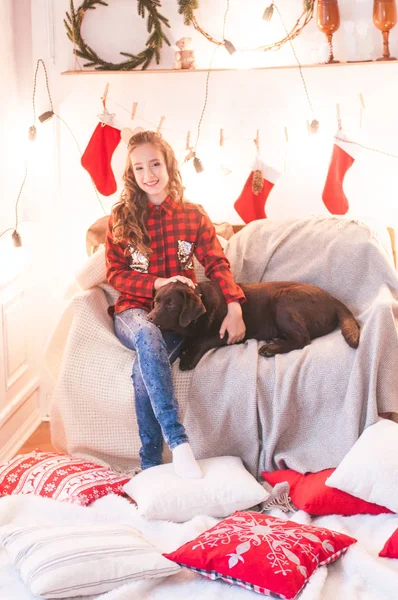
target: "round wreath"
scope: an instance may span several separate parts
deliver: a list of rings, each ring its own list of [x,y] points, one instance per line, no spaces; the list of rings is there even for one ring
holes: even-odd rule
[[[247,49],[248,51],[252,50],[259,51],[278,50],[286,43],[291,41],[300,34],[303,29],[311,20],[313,16],[315,4],[315,0],[304,0],[302,12],[290,32],[286,31],[286,36],[282,39],[274,43],[258,47],[254,49]],[[199,6],[198,0],[178,0],[179,8],[179,13],[183,15],[185,25],[191,25],[205,37],[209,41],[217,45],[224,45],[225,41],[223,40],[218,40],[205,31],[199,24],[195,16],[194,12]]]
[[[114,63],[103,60],[98,55],[91,47],[86,44],[81,34],[81,28],[87,10],[91,10],[96,9],[96,5],[108,6],[108,3],[103,0],[84,0],[77,9],[75,9],[73,0],[70,0],[70,13],[66,12],[66,18],[64,22],[67,31],[67,35],[74,45],[74,54],[79,57],[88,61],[83,66],[91,66],[98,70],[132,70],[137,68],[146,69],[154,57],[159,65],[160,57],[160,51],[164,43],[171,45],[163,30],[163,27],[170,27],[168,19],[159,13],[158,8],[161,4],[160,0],[138,0],[138,14],[145,19],[145,12],[148,12],[147,21],[147,31],[150,34],[146,42],[146,49],[137,54],[132,54],[124,52],[119,53],[129,59],[119,63]]]

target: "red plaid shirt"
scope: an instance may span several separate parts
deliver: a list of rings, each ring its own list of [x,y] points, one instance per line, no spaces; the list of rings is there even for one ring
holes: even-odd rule
[[[112,229],[113,220],[110,216],[106,240],[106,258],[107,278],[110,284],[121,293],[114,307],[118,313],[131,308],[151,309],[154,290],[154,282],[158,277],[167,278],[182,274],[196,282],[196,278],[192,263],[193,253],[204,267],[206,276],[219,284],[227,303],[235,301],[245,301],[244,293],[234,281],[230,268],[230,264],[224,254],[213,225],[206,213],[202,214],[196,205],[186,202],[180,205],[168,197],[158,206],[151,204],[146,225],[151,241],[150,245],[152,252],[149,260],[126,243],[114,243]],[[130,254],[124,254],[127,246]]]

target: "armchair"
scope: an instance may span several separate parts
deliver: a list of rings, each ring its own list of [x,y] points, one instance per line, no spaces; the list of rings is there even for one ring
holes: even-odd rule
[[[398,280],[387,230],[376,223],[339,217],[310,216],[299,220],[271,221],[266,219],[252,222],[223,243],[237,283],[271,280],[296,280],[319,285],[347,304],[361,324],[361,339],[357,351],[347,347],[339,330],[313,341],[307,348],[271,358],[257,356],[258,341],[250,340],[246,343],[209,351],[193,371],[180,372],[177,359],[171,370],[183,422],[197,458],[225,455],[239,455],[251,473],[258,477],[262,470],[289,468],[302,472],[315,471],[337,466],[364,429],[378,420],[379,414],[398,413]],[[105,282],[104,249],[100,246],[76,277],[81,290],[72,299],[47,345],[47,365],[55,380],[51,417],[52,442],[58,450],[103,461],[116,470],[130,470],[139,463],[138,453],[140,445],[134,409],[134,394],[130,376],[135,353],[127,349],[117,340],[107,309],[118,293]],[[204,279],[203,268],[196,262],[198,279]]]

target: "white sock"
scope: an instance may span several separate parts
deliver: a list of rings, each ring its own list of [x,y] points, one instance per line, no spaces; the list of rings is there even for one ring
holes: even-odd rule
[[[177,475],[183,478],[196,478],[198,479],[203,477],[203,473],[193,454],[191,447],[189,443],[183,443],[172,450],[173,464],[175,472]]]

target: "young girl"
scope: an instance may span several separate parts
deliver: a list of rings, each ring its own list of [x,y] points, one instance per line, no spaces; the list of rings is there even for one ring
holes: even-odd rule
[[[142,470],[162,463],[163,437],[172,451],[174,470],[180,477],[199,478],[203,476],[199,465],[195,459],[184,428],[178,417],[178,407],[173,388],[170,365],[179,355],[184,340],[173,334],[163,333],[146,319],[156,290],[171,282],[179,281],[195,288],[195,275],[192,262],[193,253],[203,266],[207,277],[218,282],[228,305],[228,311],[220,330],[220,336],[228,335],[228,345],[241,341],[246,333],[240,303],[246,300],[242,291],[234,282],[228,261],[223,252],[210,219],[201,207],[185,201],[177,160],[170,146],[160,135],[150,131],[143,131],[132,136],[129,143],[127,163],[123,178],[124,186],[120,201],[113,206],[106,239],[106,261],[108,282],[121,293],[114,307],[114,323],[116,336],[127,347],[137,352],[132,371],[137,419],[142,446],[140,453]]]

